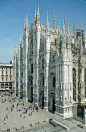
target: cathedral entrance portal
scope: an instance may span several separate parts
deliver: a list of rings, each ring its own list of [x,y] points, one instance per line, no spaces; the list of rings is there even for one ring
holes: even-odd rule
[[[44,108],[44,96],[42,94],[42,105]]]
[[[52,111],[54,114],[55,110],[55,98],[53,96],[52,101]]]
[[[50,106],[51,110],[50,110],[53,114],[55,111],[55,94],[56,93],[52,92],[50,94]]]

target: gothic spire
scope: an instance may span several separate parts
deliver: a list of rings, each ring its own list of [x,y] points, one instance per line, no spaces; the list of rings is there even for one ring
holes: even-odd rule
[[[59,21],[58,30],[59,35],[60,33],[60,23]]]
[[[37,14],[36,17],[37,15],[36,19],[37,21],[35,22],[40,23],[40,19],[39,8],[39,2],[38,4]]]
[[[70,32],[69,25],[69,21],[68,24],[68,47],[70,47],[70,43],[69,45],[70,41]]]
[[[28,13],[26,16],[26,30],[28,30]]]
[[[56,28],[56,24],[55,13],[55,8],[54,10],[54,17],[53,24],[55,30]]]
[[[81,45],[80,49],[80,53],[81,55],[83,51],[82,42],[82,32],[81,34]]]
[[[75,16],[74,19],[73,26],[73,30],[75,33]]]
[[[65,34],[65,30],[64,21],[63,19],[63,34]]]
[[[24,24],[24,29],[25,31],[26,23],[26,17],[25,15]]]
[[[64,27],[66,31],[66,14],[64,14]]]
[[[47,16],[46,21],[46,25],[48,25],[48,10],[47,12]]]
[[[21,31],[20,34],[19,42],[21,42]]]
[[[34,22],[36,22],[36,4],[35,6],[35,11],[34,18]]]
[[[35,17],[36,15],[36,4],[35,6]]]
[[[21,31],[20,33],[19,44],[20,49],[21,47]]]
[[[68,37],[70,32],[69,27],[69,21],[68,23]]]
[[[37,14],[39,14],[39,4],[38,2],[38,7]]]
[[[83,19],[82,21],[82,31],[83,29]]]

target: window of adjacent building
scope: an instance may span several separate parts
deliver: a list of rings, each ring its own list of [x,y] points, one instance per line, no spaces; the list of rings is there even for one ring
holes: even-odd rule
[[[11,75],[11,70],[10,73]]]
[[[11,82],[11,78],[10,76],[10,80]]]
[[[6,73],[7,75],[7,70]]]
[[[3,82],[3,77],[2,80]]]
[[[53,87],[55,87],[55,77],[53,77]]]
[[[3,75],[3,70],[2,73]]]
[[[31,64],[31,73],[33,73],[33,64]]]
[[[6,76],[6,80],[7,82],[7,78]]]

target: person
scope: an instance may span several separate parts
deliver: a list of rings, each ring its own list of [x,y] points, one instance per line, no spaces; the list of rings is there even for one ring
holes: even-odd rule
[[[29,111],[29,115],[30,117],[30,113]]]
[[[47,122],[45,120],[44,118],[44,122]]]
[[[38,124],[41,124],[39,122],[38,120]]]
[[[37,108],[37,113],[38,111],[38,106]]]
[[[25,113],[24,116],[23,118],[25,118]]]
[[[33,113],[34,111],[34,106],[33,108]]]
[[[32,122],[31,124],[28,126],[32,126]]]

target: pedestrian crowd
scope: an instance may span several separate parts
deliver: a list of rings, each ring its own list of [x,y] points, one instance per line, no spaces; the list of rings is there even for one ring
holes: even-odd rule
[[[37,111],[38,113],[39,109],[36,105],[35,103],[34,103],[27,107],[25,105],[24,100],[19,98],[19,99],[18,103],[16,100],[17,98],[11,94],[9,93],[5,93],[3,96],[3,99],[1,99],[2,104],[3,102],[4,104],[7,100],[11,105],[10,109],[9,107],[6,107],[6,111],[9,113],[15,110],[13,109],[16,109],[16,112],[20,112],[20,118],[26,118],[28,116],[33,116],[34,111]],[[10,115],[9,117],[10,114],[6,114],[4,117],[4,121],[3,121],[5,125],[6,123],[7,118],[9,120]],[[13,131],[19,132],[16,126],[14,129],[13,127]],[[20,127],[20,129],[24,129],[24,125]],[[7,128],[7,131],[10,132],[10,128]],[[9,96],[8,97],[7,99],[4,99],[5,96]],[[40,124],[39,120],[38,122],[34,123],[36,124]],[[30,123],[29,126],[32,126],[32,123]],[[15,106],[14,104],[15,101]],[[12,97],[9,97],[10,96]],[[43,110],[43,107],[42,108]]]

